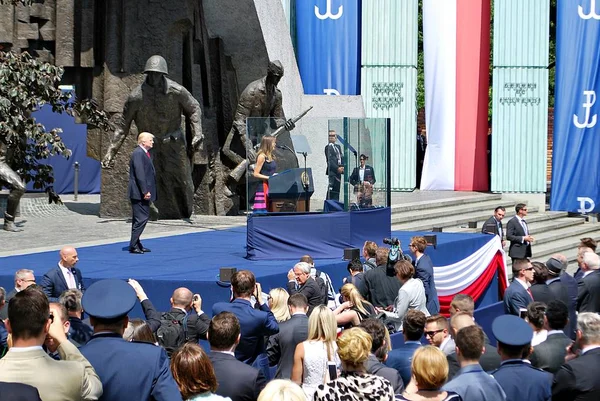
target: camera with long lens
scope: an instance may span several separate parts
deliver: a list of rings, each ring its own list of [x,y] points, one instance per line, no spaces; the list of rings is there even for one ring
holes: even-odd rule
[[[391,238],[385,238],[383,239],[383,243],[387,245],[394,246],[394,245],[399,246],[400,244],[400,242],[398,238],[393,237]]]
[[[397,238],[393,237],[391,238],[384,238],[383,243],[390,246],[390,249],[386,266],[386,275],[391,277],[395,275],[395,271],[394,266],[396,262],[403,259],[408,261],[412,263],[412,258],[408,255],[404,254],[401,249],[401,241]]]

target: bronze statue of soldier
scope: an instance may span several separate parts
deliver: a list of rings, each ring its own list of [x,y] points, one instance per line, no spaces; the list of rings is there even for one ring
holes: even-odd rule
[[[144,71],[146,75],[145,81],[131,92],[124,106],[122,120],[118,123],[108,150],[102,161],[102,168],[111,168],[114,164],[114,158],[129,132],[131,124],[134,121],[139,132],[147,131],[155,134],[155,141],[151,154],[156,172],[157,192],[158,197],[155,205],[158,209],[158,217],[162,219],[171,219],[188,218],[193,214],[194,200],[194,186],[192,178],[192,162],[199,164],[207,164],[206,152],[203,146],[203,136],[201,124],[202,111],[198,101],[181,85],[167,78],[168,71],[166,61],[162,56],[154,55],[147,60]],[[185,121],[182,117],[182,113],[189,118],[192,133],[191,141],[186,140]]]
[[[8,146],[0,138],[0,187],[4,186],[10,189],[9,196],[8,194],[6,209],[4,215],[4,220],[3,229],[7,231],[13,232],[22,231],[16,228],[14,221],[16,212],[21,198],[25,192],[26,188],[24,181],[21,178],[9,165],[7,160]]]

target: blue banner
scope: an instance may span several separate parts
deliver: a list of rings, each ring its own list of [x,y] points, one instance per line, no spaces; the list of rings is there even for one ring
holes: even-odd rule
[[[555,210],[588,213],[600,213],[600,117],[600,99],[596,99],[600,91],[600,4],[595,0],[559,0],[557,6],[556,80],[555,89],[555,117],[554,122],[552,183],[550,209]]]
[[[299,68],[304,88],[305,94],[336,95],[358,95],[360,90],[360,28],[361,0],[302,0],[296,2],[296,25],[297,53]]]

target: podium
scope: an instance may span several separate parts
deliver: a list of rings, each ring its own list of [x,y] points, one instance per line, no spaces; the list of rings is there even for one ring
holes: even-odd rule
[[[269,212],[308,212],[310,209],[310,198],[314,191],[312,172],[310,168],[295,168],[280,172],[276,175],[270,177],[268,182],[269,188]],[[305,185],[308,187],[305,192]]]

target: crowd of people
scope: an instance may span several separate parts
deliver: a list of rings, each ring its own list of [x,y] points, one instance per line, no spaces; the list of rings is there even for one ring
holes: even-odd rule
[[[265,295],[251,270],[237,271],[231,279],[231,300],[211,305],[212,317],[204,311],[201,296],[182,286],[172,293],[170,311],[158,312],[137,280],[101,280],[85,288],[74,247],[63,247],[56,267],[45,273],[38,286],[33,270],[19,269],[15,274],[13,291],[0,291],[0,400],[203,400],[258,401],[275,400],[305,401],[338,400],[600,400],[600,381],[597,377],[600,364],[600,258],[595,252],[595,242],[583,238],[578,255],[579,270],[574,277],[566,273],[566,257],[557,254],[544,263],[515,258],[512,266],[514,279],[504,295],[505,314],[493,320],[490,334],[498,341],[495,348],[474,318],[475,303],[469,295],[457,294],[452,300],[448,316],[441,315],[431,259],[425,253],[427,243],[423,237],[412,237],[409,246],[415,262],[402,259],[390,266],[387,249],[368,241],[363,248],[364,261],[351,260],[344,283],[332,283],[328,275],[315,269],[313,259],[307,254],[288,271],[286,287],[274,288]],[[145,319],[129,319],[128,315],[139,301]]]

